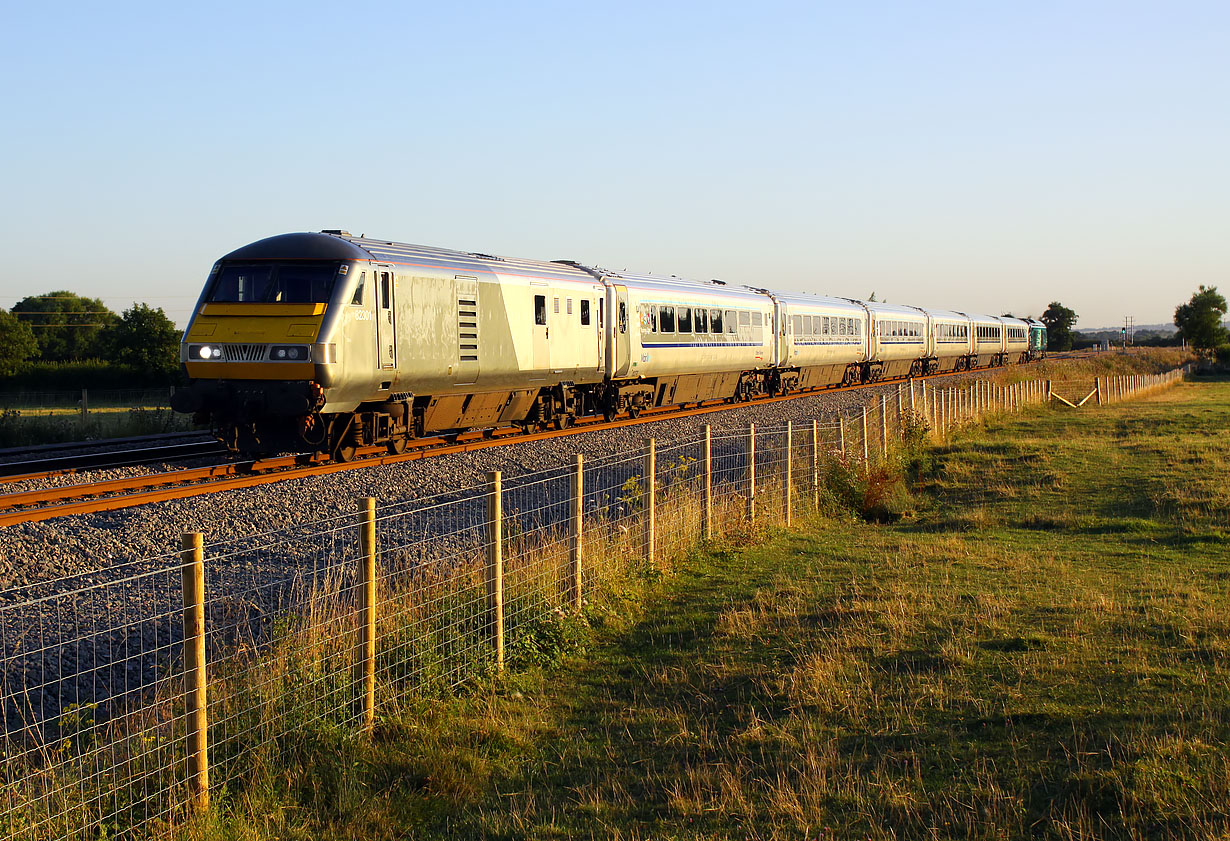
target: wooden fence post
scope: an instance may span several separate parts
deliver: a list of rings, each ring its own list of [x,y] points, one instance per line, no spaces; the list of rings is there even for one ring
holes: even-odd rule
[[[838,415],[839,441],[839,452],[844,456],[846,452],[846,439],[844,419],[844,416],[839,410]]]
[[[645,562],[650,565],[654,563],[656,555],[656,441],[653,437],[646,441],[643,470],[645,483],[644,494],[645,512],[643,545]]]
[[[748,490],[747,513],[749,521],[754,521],[755,515],[756,478],[755,471],[755,424],[751,423],[749,427],[748,440],[748,465],[747,469],[748,481]]]
[[[81,391],[81,418],[84,420],[88,414],[89,410],[88,390],[84,388]]]
[[[888,455],[888,424],[887,403],[885,395],[881,394],[880,399],[880,404],[881,446],[881,456],[883,461],[887,461]],[[900,390],[897,395],[900,399]]]
[[[376,501],[373,496],[359,499],[361,564],[360,577],[361,586],[359,605],[359,648],[356,654],[356,663],[361,691],[362,725],[364,730],[370,732],[374,725],[375,688],[376,618],[377,607],[376,598]]]
[[[487,473],[487,541],[486,576],[488,607],[487,626],[494,641],[497,669],[502,671],[504,667],[504,616],[502,538],[502,475],[499,470]]]
[[[712,540],[712,465],[711,442],[711,426],[705,423],[704,430],[703,464],[704,478],[704,498],[703,521],[702,525],[704,540]]]
[[[571,559],[569,580],[570,588],[570,600],[573,610],[579,613],[582,608],[582,580],[583,562],[582,558],[584,479],[584,456],[576,453],[574,469],[571,479],[571,523],[570,527]]]
[[[209,784],[207,696],[204,599],[203,536],[199,531],[181,535],[181,567],[183,598],[183,635],[186,738],[187,782],[192,809],[199,812],[208,809],[210,801]]]
[[[785,524],[788,528],[792,523],[792,492],[793,476],[792,472],[793,434],[792,421],[788,420],[786,424],[785,437],[784,488],[784,514]]]
[[[811,445],[812,479],[813,512],[817,511],[819,506],[819,438],[818,421],[814,417],[811,422]]]
[[[911,376],[909,380],[909,406],[910,414],[914,415],[916,411],[914,380]]]
[[[870,457],[868,427],[868,413],[866,404],[864,403],[861,408],[861,436],[864,466],[869,466]]]

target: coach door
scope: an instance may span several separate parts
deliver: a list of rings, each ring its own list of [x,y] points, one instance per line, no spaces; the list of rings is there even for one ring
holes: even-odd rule
[[[549,291],[546,284],[531,282],[530,289],[532,304],[532,364],[531,379],[544,379],[550,367],[549,320]]]
[[[610,343],[607,347],[608,360],[607,371],[609,377],[624,377],[630,375],[631,361],[627,287],[620,285],[613,285],[607,288],[607,300],[608,304],[606,314],[609,323],[608,332]]]
[[[394,305],[394,273],[390,267],[377,266],[375,270],[376,288],[376,326],[379,369],[393,369],[396,365],[396,353]]]
[[[594,286],[593,291],[593,301],[591,306],[597,306],[597,312],[590,315],[596,320],[590,327],[590,333],[596,333],[597,339],[597,373],[602,374],[605,369],[605,288],[601,286]]]

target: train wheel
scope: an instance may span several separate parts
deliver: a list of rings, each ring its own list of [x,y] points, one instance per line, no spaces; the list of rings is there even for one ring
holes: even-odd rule
[[[347,443],[339,445],[334,452],[334,457],[336,461],[343,462],[350,462],[354,460],[357,450],[355,445]]]
[[[631,405],[628,409],[628,416],[633,419],[639,418],[641,411],[641,407],[636,405]]]
[[[407,450],[408,444],[408,439],[403,436],[394,434],[390,439],[387,446],[390,453],[396,455],[402,454]]]
[[[567,414],[558,414],[554,417],[553,422],[554,428],[558,431],[564,430],[573,426],[574,420],[574,416]]]

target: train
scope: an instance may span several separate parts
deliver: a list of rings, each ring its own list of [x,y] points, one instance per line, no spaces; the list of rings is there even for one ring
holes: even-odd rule
[[[175,391],[172,408],[208,425],[228,448],[239,453],[311,452],[346,461],[366,446],[401,453],[416,438],[513,425],[528,431],[569,427],[580,417],[637,416],[646,409],[723,400],[730,402],[898,378],[1024,363],[1043,356],[1047,329],[1038,321],[781,291],[729,283],[608,270],[570,260],[538,261],[408,244],[326,230],[273,236],[233,250],[214,263],[185,330],[179,355],[190,384]]]

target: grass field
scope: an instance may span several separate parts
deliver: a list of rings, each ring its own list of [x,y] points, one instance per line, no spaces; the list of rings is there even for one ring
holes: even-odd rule
[[[269,838],[1225,838],[1230,831],[1230,420],[1230,381],[1204,380],[1150,399],[1093,410],[1054,410],[1013,418],[950,444],[916,467],[917,479],[896,523],[876,526],[839,511],[763,542],[750,535],[693,555],[660,580],[629,579],[591,601],[585,644],[550,671],[530,670],[381,720],[374,742],[320,734],[230,803],[231,816],[203,832],[208,837]]]

